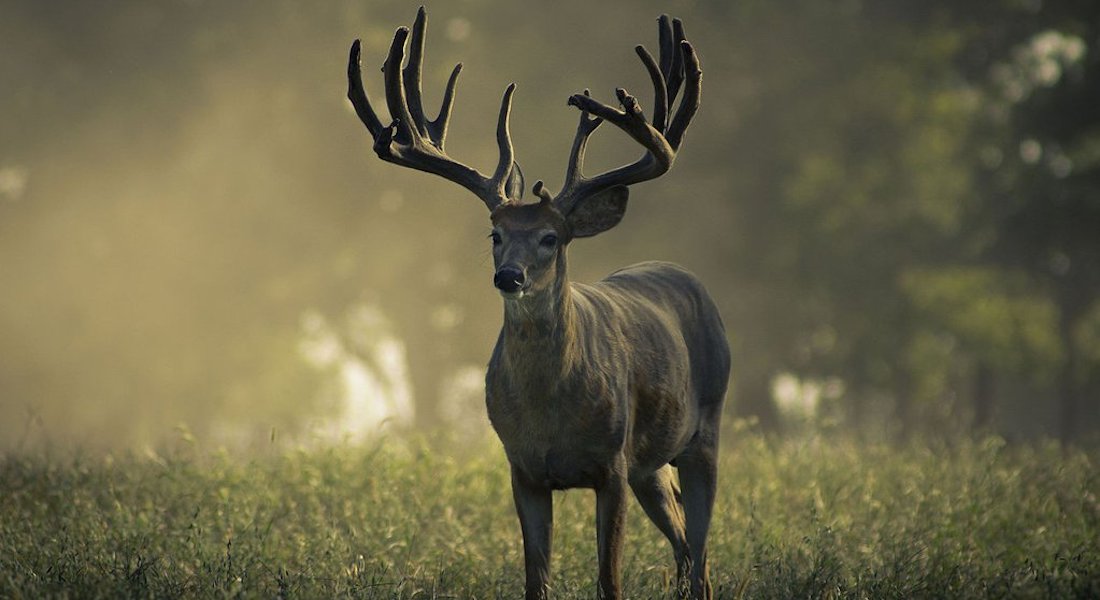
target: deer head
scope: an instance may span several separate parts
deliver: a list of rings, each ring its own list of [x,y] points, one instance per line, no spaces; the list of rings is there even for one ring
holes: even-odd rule
[[[437,119],[427,120],[421,101],[421,82],[426,16],[422,6],[411,29],[398,28],[383,67],[386,103],[391,116],[391,125],[384,126],[370,103],[361,78],[359,39],[352,44],[348,68],[348,97],[374,140],[374,151],[385,161],[442,176],[472,191],[489,209],[493,226],[494,285],[508,299],[518,299],[545,289],[563,274],[565,248],[573,239],[597,235],[619,224],[626,210],[629,185],[657,178],[671,168],[685,132],[700,103],[701,72],[694,48],[685,39],[681,22],[662,15],[659,20],[659,63],[641,44],[635,48],[652,81],[654,92],[652,121],[646,118],[638,101],[623,88],[616,89],[619,109],[593,99],[588,90],[568,98],[568,104],[581,110],[561,192],[553,195],[540,179],[532,188],[538,202],[522,203],[524,177],[515,158],[509,132],[509,118],[515,83],[509,85],[503,94],[497,126],[498,164],[490,177],[447,156],[444,147],[461,62],[452,70]],[[605,120],[614,124],[642,146],[646,152],[634,162],[589,178],[581,173],[587,139]],[[683,95],[674,114],[670,111],[682,89]]]

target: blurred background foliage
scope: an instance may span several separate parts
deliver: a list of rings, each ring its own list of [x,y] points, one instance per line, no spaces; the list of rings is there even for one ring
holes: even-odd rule
[[[655,258],[680,262],[702,276],[721,306],[736,354],[731,410],[769,429],[840,428],[879,438],[978,431],[1087,441],[1100,425],[1100,3],[1090,1],[688,0],[620,3],[463,1],[429,4],[425,99],[435,104],[453,63],[464,62],[449,147],[452,155],[485,171],[496,161],[493,126],[501,90],[516,81],[512,136],[528,179],[559,185],[577,116],[564,99],[587,86],[605,102],[623,85],[648,105],[649,85],[631,46],[655,46],[655,17],[663,11],[681,17],[704,63],[703,104],[672,173],[635,189],[631,209],[620,228],[572,246],[572,278],[590,282],[628,263]],[[108,448],[161,443],[183,422],[192,434],[239,445],[282,432],[360,436],[382,424],[475,431],[485,428],[480,379],[502,317],[491,279],[486,214],[478,201],[453,184],[380,162],[344,97],[347,48],[361,36],[368,92],[380,99],[381,65],[395,26],[412,23],[416,5],[382,0],[294,1],[115,0],[95,3],[0,0],[0,448],[20,449],[46,444]],[[639,150],[610,129],[594,137],[589,172],[631,161]]]

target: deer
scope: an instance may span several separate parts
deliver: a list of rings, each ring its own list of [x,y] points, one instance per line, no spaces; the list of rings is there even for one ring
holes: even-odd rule
[[[585,487],[595,491],[598,566],[597,597],[621,598],[621,567],[628,488],[672,547],[680,597],[711,599],[706,546],[717,486],[719,428],[730,370],[730,350],[718,308],[696,276],[671,262],[647,262],[623,268],[594,284],[575,283],[568,278],[567,249],[573,240],[595,236],[618,225],[626,212],[629,186],[660,177],[670,169],[700,102],[701,70],[697,53],[686,39],[680,19],[658,18],[659,59],[640,45],[635,48],[653,84],[654,100],[650,121],[635,97],[618,87],[618,109],[594,99],[588,89],[567,99],[580,113],[561,191],[553,195],[540,179],[531,189],[537,201],[523,202],[524,176],[515,158],[508,126],[515,84],[505,87],[497,121],[498,163],[490,176],[449,157],[445,144],[461,62],[451,71],[437,118],[429,120],[424,113],[421,85],[427,16],[422,6],[411,29],[398,27],[383,66],[385,100],[392,122],[384,126],[369,99],[362,81],[359,39],[352,43],[348,64],[348,99],[373,139],[373,151],[384,161],[443,177],[471,191],[490,212],[494,286],[503,300],[503,323],[486,372],[486,404],[489,420],[501,442],[510,467],[512,493],[522,535],[527,600],[549,597],[554,491]],[[633,162],[589,178],[582,173],[586,142],[605,120],[640,144],[645,153]]]

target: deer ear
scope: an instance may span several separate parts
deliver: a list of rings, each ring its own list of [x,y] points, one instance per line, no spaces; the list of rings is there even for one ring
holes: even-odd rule
[[[507,198],[511,200],[519,200],[523,198],[525,184],[523,174],[518,162],[513,162],[508,178],[505,184],[505,193]]]
[[[628,201],[629,191],[625,185],[617,185],[588,197],[578,202],[568,216],[574,238],[590,237],[608,230],[618,224],[624,216]]]

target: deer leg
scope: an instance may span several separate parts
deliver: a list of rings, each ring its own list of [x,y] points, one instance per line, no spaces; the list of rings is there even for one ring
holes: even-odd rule
[[[513,467],[512,474],[512,487],[514,500],[522,531],[526,579],[525,588],[525,600],[546,600],[549,587],[549,572],[553,521],[552,498],[550,489],[528,485]]]
[[[685,530],[685,520],[680,491],[675,481],[671,466],[666,464],[656,471],[642,476],[630,478],[630,485],[640,504],[650,519],[671,543],[677,568],[677,586],[681,597],[688,595],[686,587],[690,566],[690,561]]]
[[[717,486],[717,432],[706,433],[701,431],[687,450],[676,459],[681,486],[686,520],[686,532],[691,565],[691,597],[701,600],[710,600],[712,596],[707,565],[707,538]]]
[[[596,490],[598,563],[599,561],[598,598],[605,600],[618,600],[621,596],[621,581],[620,574],[626,511],[626,485],[625,469],[613,469],[605,483]]]

